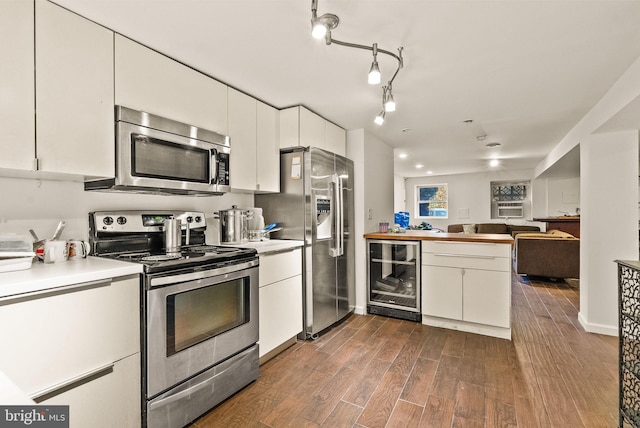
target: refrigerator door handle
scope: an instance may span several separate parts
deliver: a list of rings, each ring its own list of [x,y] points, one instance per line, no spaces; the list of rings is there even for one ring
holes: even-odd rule
[[[334,174],[331,181],[332,185],[333,199],[334,203],[333,208],[333,241],[336,247],[332,247],[330,252],[332,257],[338,257],[344,254],[344,237],[343,218],[342,182],[341,178],[336,174]]]

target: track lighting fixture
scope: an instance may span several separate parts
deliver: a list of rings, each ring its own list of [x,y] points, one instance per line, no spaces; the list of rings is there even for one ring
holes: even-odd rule
[[[370,46],[340,41],[333,38],[331,32],[339,25],[339,19],[336,15],[327,13],[317,17],[318,0],[312,0],[312,7],[311,5],[312,17],[311,21],[312,27],[312,36],[317,39],[324,39],[327,45],[336,44],[348,47],[367,50],[371,50],[373,54],[373,60],[368,75],[368,84],[379,84],[381,81],[381,74],[377,59],[377,55],[379,52],[392,57],[396,59],[398,64],[394,74],[384,87],[382,93],[383,111],[375,118],[374,122],[379,125],[383,124],[385,112],[393,112],[396,108],[396,104],[391,90],[393,81],[394,81],[399,71],[403,66],[402,47],[399,48],[397,55],[391,52],[378,48],[377,42]]]
[[[391,86],[388,86],[385,92],[384,99],[384,110],[387,112],[392,112],[396,110],[396,104],[393,97],[391,89]]]
[[[385,115],[385,111],[383,110],[378,113],[379,114],[375,117],[374,122],[378,125],[382,125],[384,122]]]
[[[377,43],[373,43],[373,60],[368,76],[368,84],[379,84],[381,81],[381,73],[378,65],[377,58]]]

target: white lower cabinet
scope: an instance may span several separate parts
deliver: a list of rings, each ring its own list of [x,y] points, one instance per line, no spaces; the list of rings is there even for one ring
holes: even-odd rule
[[[131,427],[139,427],[141,423],[140,396],[140,354],[137,353],[116,362],[102,373],[97,373],[95,378],[89,378],[77,385],[72,383],[69,389],[49,399],[37,403],[43,405],[69,405],[70,428],[77,428],[90,427],[94,428]]]
[[[423,323],[505,338],[510,338],[511,281],[510,264],[510,244],[467,243],[429,241],[423,242],[422,273],[422,303]]]
[[[135,276],[70,285],[41,292],[8,297],[0,300],[0,325],[12,327],[0,329],[0,343],[11,344],[7,352],[0,353],[0,369],[22,390],[36,402],[70,405],[71,427],[102,426],[140,426],[140,335],[139,312],[140,279]],[[123,418],[124,424],[113,423],[113,418]]]
[[[300,248],[290,251],[275,253],[260,254],[259,289],[259,334],[260,360],[262,364],[287,347],[294,343],[297,335],[302,332],[302,252]]]

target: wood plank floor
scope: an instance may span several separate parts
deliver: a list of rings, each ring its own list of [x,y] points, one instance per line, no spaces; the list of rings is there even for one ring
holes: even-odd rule
[[[618,339],[614,337],[585,333],[577,320],[579,300],[578,289],[563,282],[543,282],[514,276],[512,283],[512,341],[430,327],[416,323],[378,316],[353,315],[315,341],[299,342],[262,366],[259,379],[193,423],[191,428],[234,427],[506,427],[617,427],[618,373],[617,369]]]

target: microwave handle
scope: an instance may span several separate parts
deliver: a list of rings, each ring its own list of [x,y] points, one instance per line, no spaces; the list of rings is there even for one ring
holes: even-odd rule
[[[217,184],[218,182],[218,151],[214,148],[213,148],[209,150],[210,152],[210,184]]]

